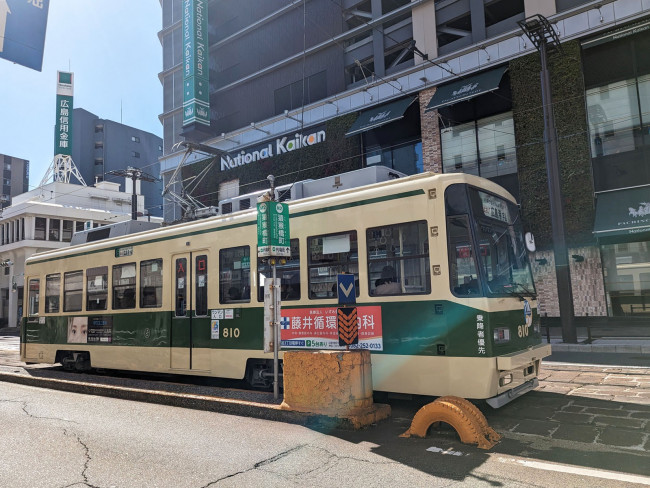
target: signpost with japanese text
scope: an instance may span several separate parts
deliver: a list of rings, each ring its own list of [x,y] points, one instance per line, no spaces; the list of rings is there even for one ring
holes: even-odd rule
[[[257,225],[258,257],[291,257],[290,240],[289,212],[287,203],[268,201],[257,204],[258,216]]]
[[[41,72],[49,6],[49,0],[0,0],[0,58],[16,63]]]

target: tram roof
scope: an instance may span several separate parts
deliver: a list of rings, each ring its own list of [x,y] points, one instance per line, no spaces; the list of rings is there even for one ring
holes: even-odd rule
[[[145,231],[67,247],[33,254],[26,261],[27,265],[45,261],[56,260],[81,253],[96,252],[148,241],[155,242],[162,240],[183,237],[211,231],[215,225],[237,227],[249,224],[257,219],[256,207],[224,215],[220,215]],[[431,181],[438,187],[445,187],[457,183],[473,184],[515,201],[512,195],[494,182],[477,176],[463,173],[455,173],[439,174],[427,172],[419,174],[363,186],[295,200],[286,201],[290,208],[300,207],[300,212],[337,203],[345,203],[367,199],[374,193],[378,193],[387,199],[392,195],[406,190],[425,187],[425,182]],[[390,193],[385,193],[390,189]]]

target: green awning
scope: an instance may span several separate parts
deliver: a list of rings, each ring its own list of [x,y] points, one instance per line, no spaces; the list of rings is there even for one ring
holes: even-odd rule
[[[474,75],[445,85],[439,86],[427,106],[425,111],[433,110],[481,95],[488,92],[498,89],[503,75],[508,68],[506,65],[492,70],[482,72]]]
[[[597,195],[595,223],[593,233],[598,239],[614,237],[618,238],[638,236],[641,240],[650,234],[650,186],[644,186],[601,193]]]
[[[355,121],[345,135],[349,136],[360,133],[403,118],[406,110],[413,102],[416,97],[408,97],[363,111]]]

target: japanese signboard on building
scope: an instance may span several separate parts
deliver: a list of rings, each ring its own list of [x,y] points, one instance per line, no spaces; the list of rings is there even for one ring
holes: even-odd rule
[[[288,205],[284,203],[268,201],[257,204],[258,218],[257,222],[258,252],[258,257],[291,257],[290,240],[289,213]]]
[[[64,155],[71,156],[72,152],[72,127],[73,105],[73,81],[74,77],[73,73],[57,71],[57,78],[56,112],[55,133],[55,142],[54,155]]]
[[[208,9],[207,0],[183,0],[183,22],[182,26],[183,44],[183,127],[195,123],[210,126],[209,86],[208,41]]]
[[[291,309],[283,309],[280,322],[281,334],[281,347],[292,349],[320,349],[341,350],[346,348],[339,345],[337,314],[338,310],[335,306],[327,308]],[[383,350],[381,306],[360,306],[356,308],[358,331],[358,343],[350,345],[349,349],[367,349],[373,351],[379,351]]]

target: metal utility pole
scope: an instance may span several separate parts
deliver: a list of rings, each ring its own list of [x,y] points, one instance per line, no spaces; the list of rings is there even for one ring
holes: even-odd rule
[[[517,23],[539,51],[541,59],[541,86],[544,122],[545,159],[548,178],[548,184],[557,286],[563,342],[568,343],[577,343],[577,335],[574,320],[574,313],[573,300],[565,226],[557,136],[554,118],[550,80],[547,63],[547,57],[549,53],[562,53],[560,41],[552,25],[544,16],[537,14]]]
[[[139,180],[153,182],[159,179],[137,168],[129,167],[125,170],[116,170],[108,172],[106,174],[128,178],[131,178],[132,182],[132,195],[131,200],[132,220],[137,220],[137,204],[136,181]]]
[[[274,306],[273,311],[274,359],[273,358],[274,369],[274,380],[273,384],[274,392],[274,399],[279,399],[279,361],[280,335],[280,323],[279,310]],[[276,294],[280,293],[280,289],[275,285],[277,276],[277,267],[276,269],[277,258],[271,257],[269,260],[272,268],[273,290],[273,298],[272,303],[276,303]],[[270,194],[271,202],[275,202],[275,179],[273,175],[269,175],[267,178],[270,183]]]

